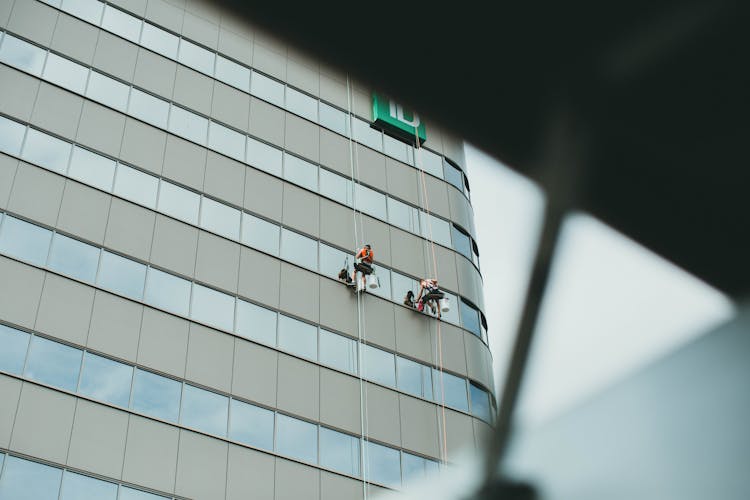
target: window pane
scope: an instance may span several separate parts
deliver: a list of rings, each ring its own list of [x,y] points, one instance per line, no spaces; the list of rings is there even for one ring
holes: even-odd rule
[[[351,275],[353,260],[353,256],[342,251],[319,242],[320,260],[319,268],[321,274],[332,279],[337,279],[341,269],[346,269],[348,274]]]
[[[251,247],[276,256],[279,256],[280,227],[277,225],[251,215],[247,213],[242,213],[242,243]]]
[[[84,358],[83,370],[78,392],[89,397],[123,407],[128,407],[133,371],[133,367],[86,351]]]
[[[318,100],[289,87],[286,87],[286,109],[302,117],[317,123]]]
[[[416,298],[419,288],[417,281],[394,271],[391,271],[392,287],[392,296],[394,301],[398,303],[403,303],[408,291],[411,290]]]
[[[157,177],[147,174],[123,164],[118,164],[114,187],[114,194],[122,197],[136,203],[152,209],[156,207],[159,180]]]
[[[464,301],[460,301],[460,310],[462,326],[466,329],[478,336],[480,335],[480,331],[478,311]]]
[[[387,198],[388,222],[407,231],[414,233],[419,234],[419,212],[416,208],[388,196]]]
[[[441,312],[441,319],[444,321],[449,322],[456,325],[460,325],[459,320],[459,300],[456,295],[443,290],[445,298],[449,299],[450,306],[450,310],[447,312]]]
[[[203,197],[200,215],[200,227],[208,230],[236,241],[239,241],[240,231],[240,211],[236,209],[215,201],[209,198]]]
[[[469,389],[471,400],[471,411],[472,415],[476,416],[488,423],[491,423],[491,412],[489,400],[489,394],[483,389],[472,383],[469,383]]]
[[[97,280],[97,284],[103,287],[130,298],[138,300],[142,299],[146,270],[146,266],[131,260],[119,256],[103,250],[101,258],[101,263]]]
[[[320,429],[320,465],[336,471],[356,476],[360,474],[360,442],[359,438],[322,427]]]
[[[96,0],[63,0],[62,5],[62,10],[70,13],[79,18],[98,26],[102,16],[103,8],[103,4]]]
[[[25,370],[25,376],[36,381],[70,391],[76,391],[82,356],[81,350],[37,336],[33,336]]]
[[[186,280],[151,267],[149,267],[147,277],[144,297],[144,301],[150,305],[184,316],[188,316],[189,310],[191,286],[191,282]]]
[[[387,222],[386,199],[385,195],[362,185],[355,183],[355,201],[357,209]]]
[[[391,487],[396,488],[401,485],[400,456],[399,451],[373,442],[365,442],[366,458],[366,480],[376,482]]]
[[[398,374],[398,389],[410,394],[428,399],[432,399],[432,388],[431,371],[430,367],[424,365],[408,359],[397,356],[396,358]]]
[[[65,470],[63,476],[60,500],[116,500],[117,496],[118,485],[114,483],[75,473]]]
[[[38,266],[44,266],[47,259],[52,233],[51,231],[15,218],[7,215],[3,219],[2,229],[0,232],[0,252],[6,255],[18,258]]]
[[[76,93],[83,94],[86,87],[86,83],[88,75],[88,69],[81,65],[52,53],[48,54],[43,74],[43,78],[50,82]]]
[[[71,178],[79,180],[84,183],[111,193],[114,178],[115,166],[115,162],[107,158],[77,146],[73,146],[73,152],[68,174]]]
[[[26,127],[16,122],[0,116],[0,150],[8,155],[19,156],[21,149],[24,135]]]
[[[191,318],[195,320],[200,321],[212,326],[228,331],[233,331],[234,307],[235,298],[231,296],[194,283],[193,290],[191,308]]]
[[[274,412],[266,409],[262,408],[237,400],[232,399],[230,403],[231,409],[229,438],[233,440],[270,451],[273,449]]]
[[[439,467],[437,462],[421,457],[404,452],[402,452],[402,473],[404,485],[410,481],[416,481],[421,480],[439,471]]]
[[[317,241],[289,230],[282,228],[281,235],[281,256],[282,258],[300,266],[315,271],[317,270]]]
[[[284,107],[284,85],[257,72],[253,71],[251,79],[251,94],[264,100],[280,107]]]
[[[450,407],[468,412],[468,404],[466,384],[466,379],[450,374],[433,369],[433,377],[435,401],[439,403],[443,401],[443,395],[445,399],[445,405]]]
[[[37,76],[41,75],[42,70],[44,63],[46,51],[36,46],[14,37],[6,33],[0,51],[0,61],[16,68],[20,69]]]
[[[295,184],[316,192],[318,188],[318,168],[317,166],[290,154],[284,152],[284,173],[283,178]]]
[[[57,468],[7,455],[0,485],[0,500],[57,500],[63,470]]]
[[[249,92],[250,86],[250,69],[221,56],[217,56],[216,63],[216,79],[220,80],[245,92]]]
[[[420,147],[417,163],[417,168],[421,167],[426,172],[439,178],[443,178],[443,162],[442,157],[430,151]],[[421,156],[421,163],[418,161]]]
[[[178,37],[159,28],[151,24],[144,22],[141,38],[141,45],[170,59],[176,60],[179,41]]]
[[[395,386],[395,359],[394,354],[364,344],[361,346],[362,352],[362,364],[361,369],[364,378],[368,380],[392,387]]]
[[[246,137],[245,135],[230,129],[215,122],[211,121],[209,125],[209,135],[208,144],[209,148],[240,161],[244,161],[245,157],[245,149]]]
[[[0,346],[3,346],[0,350],[0,370],[9,373],[20,375],[23,369],[24,364],[29,343],[30,336],[28,333],[11,328],[4,325],[0,325]]]
[[[197,226],[200,201],[200,197],[198,194],[168,182],[161,180],[160,184],[158,202],[158,211]]]
[[[131,406],[133,410],[158,418],[172,422],[177,422],[180,404],[180,398],[182,386],[181,382],[136,368],[134,379],[133,394]]]
[[[205,145],[207,141],[208,120],[196,114],[172,104],[169,119],[169,125],[168,130],[173,133],[187,139],[202,145]]]
[[[130,488],[124,486],[120,486],[119,496],[118,500],[163,500],[167,498],[162,496]]]
[[[129,108],[129,114],[152,125],[165,129],[167,128],[167,121],[169,113],[169,103],[132,87],[130,95]]]
[[[280,454],[308,462],[313,463],[317,463],[317,433],[318,429],[316,425],[290,417],[281,414],[277,414],[276,427],[276,451]]]
[[[105,8],[102,23],[103,28],[137,44],[139,40],[141,28],[141,21],[134,17],[126,13],[107,5]]]
[[[353,200],[353,189],[351,180],[322,168],[319,169],[320,183],[319,190],[320,194],[345,205],[352,206]]]
[[[391,285],[390,270],[381,266],[376,266],[378,267],[373,267],[374,271],[373,273],[378,279],[379,287],[375,289],[368,290],[375,295],[390,300],[391,296]]]
[[[378,151],[383,151],[382,138],[382,134],[381,132],[370,127],[370,124],[358,118],[354,118],[353,123],[353,136],[356,141],[366,145]]]
[[[228,416],[228,405],[229,399],[225,396],[185,384],[183,392],[182,403],[182,408],[180,416],[180,421],[183,425],[203,431],[207,433],[219,436],[226,436]]]
[[[243,337],[274,347],[276,346],[276,335],[277,313],[270,310],[242,300],[238,298],[237,305],[237,319],[236,332]]]
[[[282,175],[282,151],[277,148],[251,138],[247,137],[246,160],[247,163],[259,169],[279,177]]]
[[[278,347],[288,352],[313,360],[317,360],[317,327],[289,317],[282,314],[279,315],[278,338]]]
[[[404,163],[409,163],[409,157],[408,152],[409,146],[401,141],[384,134],[383,136],[384,144],[384,153],[389,156],[398,160]]]
[[[90,283],[94,283],[99,260],[100,249],[91,245],[81,242],[58,233],[55,233],[53,237],[48,266],[52,270],[71,276]]]
[[[420,212],[420,217],[421,233],[424,238],[429,239],[446,247],[451,248],[452,246],[450,234],[451,230],[450,224],[446,221],[426,212]]]
[[[24,147],[22,158],[29,162],[64,175],[67,171],[68,161],[70,156],[71,146],[70,144],[42,133],[30,128],[27,133],[26,141]]]
[[[469,236],[459,230],[454,226],[452,226],[452,244],[454,249],[466,257],[471,261],[472,255],[471,242]]]
[[[335,108],[321,101],[319,103],[319,123],[324,127],[343,135],[348,135],[348,117],[346,113]]]
[[[320,331],[320,362],[327,365],[349,373],[357,374],[357,341],[322,329]]]
[[[180,39],[178,61],[203,73],[209,76],[213,76],[215,54],[203,48],[184,39]]]
[[[450,163],[444,162],[444,168],[445,180],[454,186],[460,191],[463,192],[463,176],[460,170],[449,164]]]
[[[112,107],[120,111],[125,111],[127,107],[128,97],[130,90],[129,86],[101,74],[93,70],[90,72],[86,95],[88,98]]]

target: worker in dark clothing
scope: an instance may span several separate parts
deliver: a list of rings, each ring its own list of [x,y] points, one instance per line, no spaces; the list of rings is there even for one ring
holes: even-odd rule
[[[367,244],[356,252],[354,266],[352,277],[352,281],[356,283],[356,275],[358,271],[362,273],[362,289],[365,289],[365,277],[373,272],[372,264],[374,260],[374,253],[372,250],[371,245]]]

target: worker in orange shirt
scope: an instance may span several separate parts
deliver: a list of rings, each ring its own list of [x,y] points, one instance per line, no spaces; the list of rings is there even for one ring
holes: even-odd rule
[[[370,274],[373,272],[372,265],[374,258],[374,252],[369,244],[365,244],[356,254],[355,257],[354,267],[352,275],[352,280],[356,285],[356,275],[359,270],[362,274],[362,287],[364,290],[365,282],[365,276]]]

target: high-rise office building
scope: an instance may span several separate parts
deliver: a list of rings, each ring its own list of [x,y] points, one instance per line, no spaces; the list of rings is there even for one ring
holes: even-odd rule
[[[165,0],[0,0],[0,500],[201,498],[206,499],[355,499],[398,488],[449,463],[462,446],[478,447],[490,432],[495,406],[478,256],[461,141],[361,84],[206,3]],[[370,243],[378,286],[358,293],[337,278],[342,268],[350,274],[356,249]],[[403,297],[426,277],[436,277],[449,303],[439,314],[406,306]]]

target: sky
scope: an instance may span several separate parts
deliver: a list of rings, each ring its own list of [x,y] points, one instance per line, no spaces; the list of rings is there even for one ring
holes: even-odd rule
[[[547,292],[542,303],[516,416],[521,425],[534,426],[552,418],[641,367],[732,317],[735,308],[725,295],[587,214],[575,213],[566,217],[553,263]],[[537,185],[468,143],[465,150],[484,286],[489,345],[493,355],[496,389],[501,390],[509,353],[518,323],[541,223],[544,195]]]

